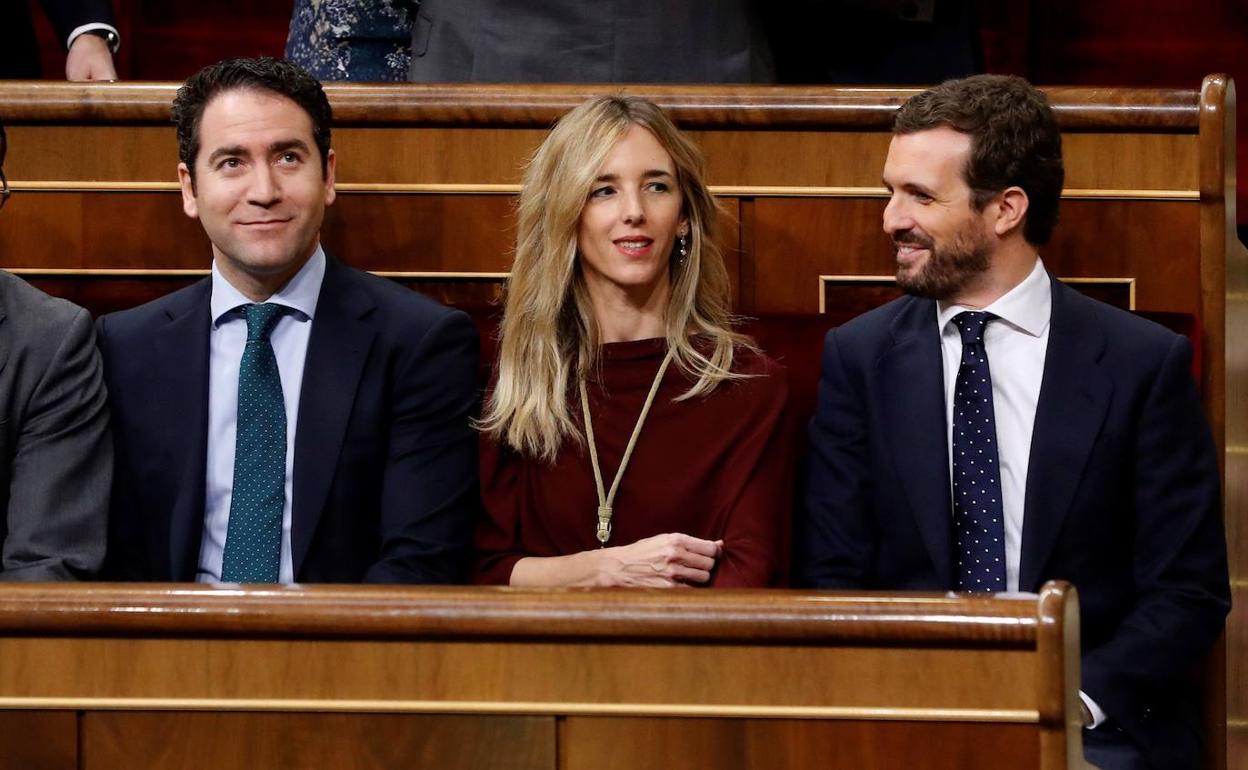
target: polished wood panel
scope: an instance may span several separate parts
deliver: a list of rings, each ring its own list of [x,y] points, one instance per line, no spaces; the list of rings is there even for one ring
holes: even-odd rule
[[[1066,200],[1062,202],[1061,221],[1050,244],[1040,250],[1047,269],[1064,277],[1135,279],[1136,307],[1141,309],[1192,313],[1201,318],[1203,294],[1199,264],[1199,243],[1193,240],[1201,214],[1197,203],[1189,201],[1108,201]],[[754,259],[752,313],[818,313],[823,286],[819,276],[891,275],[895,270],[892,249],[880,226],[885,200],[870,198],[825,200],[805,198],[756,199],[753,208],[753,244],[744,250]],[[843,320],[847,312],[833,303],[824,308]],[[772,265],[786,265],[784,270],[767,269]],[[851,307],[854,312],[863,309],[856,301]]]
[[[867,645],[913,642],[1016,648],[1035,646],[1041,621],[1035,601],[982,595],[862,594],[783,591],[725,590],[710,592],[641,592],[596,590],[532,591],[443,586],[412,589],[376,586],[224,587],[88,583],[0,585],[0,634],[118,637],[175,634],[210,637],[364,637],[392,639],[473,634],[542,639],[597,637],[632,641],[689,639],[720,642],[830,643]],[[977,619],[973,625],[956,622],[969,613]],[[1064,591],[1054,588],[1054,595],[1064,601]]]
[[[706,85],[357,84],[335,83],[325,85],[340,124],[465,125],[546,128],[575,105],[604,91],[642,95],[666,108],[679,123],[691,128],[742,128],[887,129],[897,105],[922,89],[873,87]],[[8,118],[16,122],[108,122],[115,115],[129,122],[164,123],[176,84],[144,83],[85,84],[11,80],[0,93]],[[1170,131],[1196,128],[1199,113],[1187,90],[1174,89],[1046,87],[1062,127]],[[108,111],[98,109],[101,99],[111,104]]]
[[[892,249],[878,227],[885,200],[878,198],[721,197],[726,213],[720,238],[735,288],[744,269],[752,275],[736,307],[746,313],[818,313],[824,275],[890,275],[893,271]],[[454,289],[450,280],[478,283],[470,274],[509,271],[514,237],[514,197],[498,195],[416,195],[385,193],[343,193],[328,213],[323,235],[327,248],[350,265],[375,271],[438,271],[448,273],[448,281],[429,285],[435,295],[479,305],[482,297],[496,298],[494,290]],[[177,193],[144,192],[109,195],[67,192],[38,192],[16,196],[5,212],[5,227],[0,229],[0,253],[6,268],[206,270],[211,250],[198,224],[183,215]],[[1190,267],[1199,254],[1190,234],[1197,228],[1198,206],[1192,201],[1095,201],[1079,199],[1063,202],[1062,222],[1051,245],[1042,251],[1048,267],[1063,276],[1136,278],[1139,308],[1201,315],[1200,275]],[[133,277],[96,275],[100,288],[67,279],[47,286],[98,313],[134,305],[158,296],[156,280],[136,283]],[[835,301],[825,306],[844,321],[884,297],[864,294],[846,307]],[[739,213],[747,200],[750,206],[748,239]],[[169,248],[174,240],[186,246]]]
[[[341,770],[543,770],[556,767],[555,717],[538,717],[392,714],[301,714],[257,713],[89,712],[83,717],[82,770],[167,770],[174,768],[331,768]]]
[[[524,161],[540,143],[544,130],[338,127],[333,138],[339,159],[337,180],[345,186],[481,185],[506,192],[517,188]],[[793,131],[737,132],[720,130],[691,132],[708,157],[708,178],[714,186],[728,189],[789,187],[821,189],[842,188],[884,195],[879,176],[890,140],[884,125],[877,132]],[[169,127],[130,126],[51,127],[11,126],[10,155],[5,168],[17,191],[29,189],[31,184],[112,182],[176,186],[177,151]],[[1196,142],[1190,134],[1073,134],[1064,142],[1068,163],[1067,188],[1074,190],[1195,192],[1196,188]],[[101,157],[96,150],[100,141],[118,149]]]
[[[1039,766],[1039,741],[1023,725],[993,726],[969,723],[951,729],[928,723],[886,723],[867,721],[849,721],[698,719],[673,720],[570,717],[561,730],[560,752],[566,766],[603,770],[631,770],[671,766],[677,756],[681,770],[842,770],[922,768],[926,770],[993,770]]]
[[[578,725],[634,730],[645,717],[667,741],[686,731],[694,743],[725,730],[816,742],[844,732],[884,750],[905,735],[946,736],[953,747],[979,741],[1004,746],[1021,767],[1082,768],[1078,715],[1078,603],[1073,588],[1047,584],[1039,597],[849,594],[782,591],[672,592],[355,587],[223,588],[101,585],[0,585],[0,708],[82,710],[77,749],[82,767],[183,766],[187,757],[212,757],[214,768],[299,765],[290,743],[356,742],[370,720],[381,719],[376,740],[398,754],[371,754],[374,738],[362,739],[364,757],[384,763],[401,756],[426,757],[433,767],[447,751],[473,763],[485,751],[508,753],[514,735],[529,766],[551,767],[551,730],[558,730],[559,768],[597,770],[601,745]],[[806,757],[817,745],[782,749]]]
[[[196,707],[295,710],[317,706],[351,710],[399,710],[448,711],[664,713],[827,717],[871,712],[961,715],[1002,712],[1004,721],[1039,722],[1034,685],[1040,674],[1033,650],[988,649],[969,654],[965,648],[870,648],[775,645],[594,642],[580,639],[565,643],[528,642],[523,645],[481,641],[395,642],[233,639],[70,639],[37,637],[0,640],[0,681],[7,683],[0,706],[192,708]]]
[[[77,732],[78,726],[76,713],[72,711],[0,711],[0,770],[78,770]]]

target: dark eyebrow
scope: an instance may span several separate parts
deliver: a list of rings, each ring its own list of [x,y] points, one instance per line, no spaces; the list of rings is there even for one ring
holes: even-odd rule
[[[245,158],[248,154],[247,148],[239,145],[216,148],[207,158],[207,163],[212,166],[219,158],[239,156]],[[300,139],[291,139],[272,143],[268,149],[271,156],[290,150],[300,150],[306,153],[310,151],[308,145]]]
[[[247,153],[244,147],[237,145],[236,146],[220,147],[213,151],[208,157],[206,162],[210,165],[214,164],[216,160],[222,157],[237,156],[245,156]]]
[[[299,139],[293,139],[273,143],[269,146],[270,155],[275,155],[290,150],[300,150],[306,153],[309,153],[309,147],[305,142]]]

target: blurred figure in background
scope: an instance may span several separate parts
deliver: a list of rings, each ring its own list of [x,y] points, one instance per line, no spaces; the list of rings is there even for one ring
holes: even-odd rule
[[[284,55],[322,81],[406,81],[411,59],[411,30],[418,0],[296,0]]]
[[[579,0],[529,0],[521,4],[504,0],[423,0],[414,18],[411,40],[411,80],[415,82],[766,83],[776,80],[771,51],[755,0],[636,0],[626,5],[590,3]]]
[[[65,73],[68,80],[116,80],[117,74],[113,57],[120,45],[120,39],[109,0],[40,0],[40,4],[66,48]],[[25,0],[6,0],[0,4],[0,79],[36,79],[42,76],[38,44],[33,25],[30,6]]]

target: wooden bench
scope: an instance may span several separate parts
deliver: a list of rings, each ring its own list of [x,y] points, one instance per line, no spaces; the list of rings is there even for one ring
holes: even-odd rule
[[[1230,742],[1248,759],[1248,581],[1248,534],[1242,515],[1248,500],[1248,334],[1248,256],[1234,234],[1235,90],[1225,76],[1211,76],[1196,90],[1048,88],[1064,134],[1067,176],[1060,224],[1043,257],[1051,271],[1105,300],[1138,311],[1189,314],[1202,334],[1201,391],[1226,473],[1227,528],[1235,604],[1225,641],[1211,661],[1208,729],[1220,768],[1229,708]],[[892,254],[879,226],[886,195],[879,181],[894,109],[913,89],[805,87],[613,86],[663,103],[707,150],[710,180],[728,214],[723,233],[738,312],[749,315],[823,313],[831,326],[894,295]],[[339,195],[323,229],[326,246],[351,264],[391,276],[454,304],[481,309],[497,298],[510,257],[514,197],[522,163],[560,113],[599,89],[582,86],[393,86],[343,85],[327,87],[336,112]],[[97,311],[127,307],[205,275],[210,250],[198,224],[183,217],[175,182],[176,146],[168,115],[173,83],[97,84],[0,82],[0,118],[9,128],[8,174],[16,192],[0,218],[0,264]]]
[[[321,587],[237,590],[182,586],[5,585],[0,595],[0,769],[335,768],[498,768],[604,770],[677,766],[694,770],[828,770],[872,768],[1082,768],[1078,697],[1078,602],[1073,588],[1054,582],[1032,598],[860,595],[774,591],[672,591]]]

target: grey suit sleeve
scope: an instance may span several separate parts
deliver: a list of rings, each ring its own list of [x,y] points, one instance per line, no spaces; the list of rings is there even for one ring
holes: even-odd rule
[[[8,508],[6,512],[7,534],[3,543],[1,580],[64,580],[88,578],[95,574],[103,561],[106,540],[107,510],[111,484],[112,448],[100,357],[94,341],[94,327],[86,310],[79,310],[65,329],[58,346],[34,385],[18,426],[11,426],[9,435],[14,436]]]

